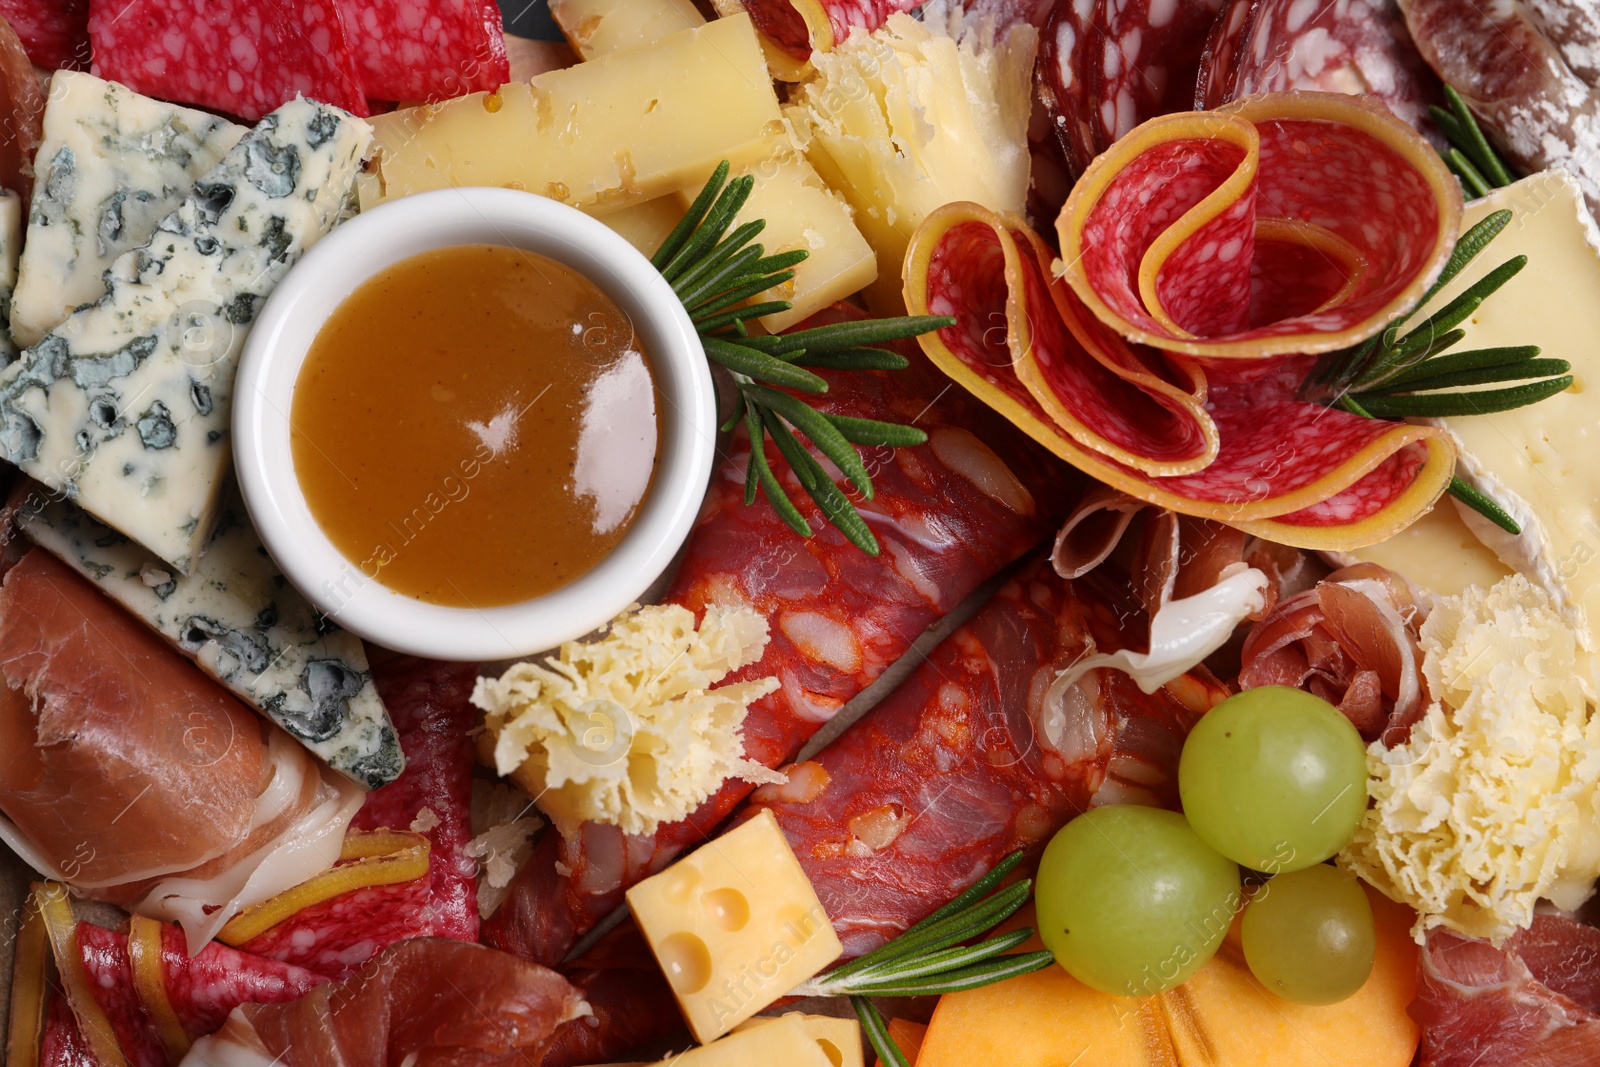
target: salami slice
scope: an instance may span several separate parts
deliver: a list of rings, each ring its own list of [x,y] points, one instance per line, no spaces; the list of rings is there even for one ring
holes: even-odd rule
[[[339,4],[332,0],[301,0],[295,3],[259,4],[242,0],[90,0],[89,25],[96,74],[152,96],[201,106],[255,121],[300,94],[363,116],[368,114],[359,67]]]
[[[1207,32],[1216,20],[1222,0],[1091,0],[1057,4],[1044,32],[1038,69],[1042,85],[1054,105],[1052,118],[1075,171],[1081,173],[1100,152],[1148,118],[1189,109]]]
[[[473,92],[496,90],[509,79],[509,66],[499,5],[493,0],[339,0],[362,87],[369,98],[391,101],[431,101],[452,98]]]
[[[857,27],[869,33],[883,26],[892,14],[911,10],[920,6],[920,0],[738,0],[756,27],[778,51],[791,59],[796,66],[792,71],[775,71],[776,77],[797,76],[814,51],[829,52]]]
[[[166,996],[190,1040],[215,1032],[234,1008],[243,1003],[274,1003],[295,999],[328,979],[310,972],[211,942],[194,957],[188,955],[183,932],[173,925],[162,926],[161,967]],[[120,1046],[133,1067],[165,1067],[168,1061],[154,1023],[137,990],[130,959],[127,930],[111,930],[88,923],[77,924],[77,939],[94,996],[109,1018]]]
[[[1429,105],[1440,101],[1440,85],[1414,46],[1395,0],[1334,0],[1310,5],[1296,0],[1231,0],[1213,27],[1199,71],[1194,106],[1209,110],[1251,94],[1302,89],[1374,96],[1418,131],[1433,132],[1426,113]]]
[[[49,69],[88,69],[90,56],[88,24],[90,0],[0,0],[0,14],[18,34],[34,64]]]
[[[82,1033],[64,996],[52,990],[40,1051],[39,1067],[100,1067]]]
[[[908,305],[914,313],[952,314],[958,323],[921,341],[938,366],[1057,454],[1104,483],[1161,508],[1227,523],[1267,539],[1309,548],[1370,543],[1397,532],[1431,505],[1450,479],[1454,452],[1435,429],[1361,418],[1297,399],[1297,390],[1312,366],[1306,357],[1198,362],[1133,347],[1091,314],[1063,282],[1049,283],[1050,300],[1039,297],[1050,259],[1047,248],[1021,224],[962,203],[935,211],[914,236],[907,272]],[[1075,412],[1122,412],[1132,432],[1111,438]],[[1119,367],[1116,375],[1065,374],[1063,367]],[[1178,446],[1194,437],[1216,445],[1198,453]],[[1140,398],[1130,402],[1126,385],[1136,385]]]
[[[1044,538],[1076,488],[1076,478],[982,405],[955,388],[912,346],[900,345],[912,366],[895,372],[824,372],[832,387],[819,406],[833,413],[913,423],[930,433],[927,444],[867,456],[877,495],[858,505],[884,549],[876,558],[861,553],[819,514],[774,446],[766,455],[818,534],[798,540],[769,506],[743,504],[748,440],[738,436],[717,473],[667,600],[701,612],[708,604],[747,605],[771,620],[772,638],[761,660],[727,681],[776,676],[781,688],[752,706],[743,727],[746,756],[773,768],[787,761],[829,719],[909,649],[915,638],[986,580]],[[662,827],[654,837],[626,837],[614,826],[587,824],[570,839],[548,834],[513,883],[511,895],[484,927],[487,941],[537,961],[557,963],[581,934],[621,903],[627,887],[667,865],[683,848],[703,840],[750,792],[751,784],[733,779],[686,821]],[[861,314],[836,308],[803,324],[818,325]]]
[[[351,824],[354,830],[408,830],[414,825],[430,839],[427,877],[397,884],[362,888],[305,908],[247,942],[242,948],[256,955],[293,964],[342,981],[351,976],[387,945],[414,937],[438,936],[470,941],[477,939],[479,920],[476,904],[476,862],[463,851],[471,837],[470,812],[473,751],[469,733],[478,721],[469,699],[477,671],[475,665],[396,657],[373,666],[374,681],[394,722],[406,760],[406,770],[393,783],[370,792]]]
[[[1593,5],[1509,2],[1490,5],[1462,4],[1453,0],[1400,0],[1400,7],[1421,55],[1445,83],[1457,88],[1507,162],[1525,174],[1556,167],[1576,176],[1592,214],[1600,215],[1600,95],[1595,78]],[[1567,19],[1557,19],[1551,13],[1571,9]],[[1576,70],[1567,60],[1570,55],[1578,65]]]

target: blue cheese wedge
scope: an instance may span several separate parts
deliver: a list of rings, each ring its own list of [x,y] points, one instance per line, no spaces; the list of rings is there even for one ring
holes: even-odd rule
[[[261,302],[304,251],[326,233],[344,207],[371,138],[371,126],[335,108],[298,98],[269,115],[194,186],[181,207],[163,220],[148,245],[119,258],[108,273],[109,289],[96,303],[81,308],[0,374],[0,455],[156,554],[180,574],[190,574],[215,522],[221,487],[228,469],[231,396],[239,351]]]
[[[237,494],[231,487],[210,540],[190,576],[177,575],[134,543],[72,505],[38,489],[15,508],[17,522],[30,539],[84,575],[247,703],[252,704],[335,769],[371,788],[393,780],[405,766],[396,733],[374,686],[361,640],[331,624],[291,587],[264,550]]]
[[[1591,681],[1600,644],[1600,464],[1594,460],[1600,439],[1600,305],[1600,236],[1575,180],[1563,172],[1546,170],[1466,205],[1463,229],[1504,208],[1513,211],[1512,223],[1423,312],[1436,310],[1492,268],[1517,254],[1528,255],[1529,264],[1460,326],[1466,333],[1457,350],[1535,344],[1545,356],[1570,361],[1575,382],[1569,390],[1536,404],[1509,412],[1441,419],[1461,451],[1457,474],[1501,503],[1523,528],[1514,538],[1475,513],[1463,512],[1468,525],[1505,565],[1552,593],[1578,635]]]
[[[146,245],[163,218],[180,207],[196,181],[218,164],[246,133],[246,128],[215,116],[144,97],[124,87],[81,72],[58,71],[52,76],[36,164],[38,179],[27,222],[27,243],[8,320],[17,343],[24,347],[38,343],[80,305],[96,300],[107,290],[103,275],[120,255]]]
[[[15,286],[17,282],[19,258],[23,242],[22,207],[20,196],[16,192],[0,189],[0,368],[14,362],[18,354],[18,347],[7,324]]]

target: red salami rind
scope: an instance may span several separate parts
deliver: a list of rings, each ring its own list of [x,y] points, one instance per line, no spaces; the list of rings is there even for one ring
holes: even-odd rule
[[[475,665],[398,657],[373,665],[374,681],[394,722],[406,760],[406,769],[396,781],[371,792],[351,823],[354,830],[407,830],[426,808],[437,821],[425,832],[430,842],[428,876],[410,882],[359,889],[306,908],[247,942],[242,948],[256,955],[293,964],[341,981],[351,976],[386,946],[412,937],[437,936],[469,941],[477,940],[476,862],[463,851],[471,836],[470,813],[473,748],[469,734],[479,719],[469,700],[477,672]]]
[[[91,0],[89,22],[95,74],[151,96],[195,105],[256,121],[300,94],[364,117],[368,112],[357,63],[340,9],[335,0],[299,0],[295,3],[256,4],[247,0]]]
[[[1600,956],[1600,931],[1559,915],[1538,914],[1529,929],[1517,933],[1501,948],[1436,929],[1430,932],[1421,954],[1417,997],[1407,1011],[1422,1027],[1419,1067],[1471,1067],[1484,1064],[1532,1064],[1565,1067],[1597,1067],[1600,1063],[1600,990],[1593,961]]]
[[[89,67],[90,51],[88,24],[90,0],[0,0],[0,14],[18,34],[34,64],[51,70],[65,68],[83,70]]]
[[[479,91],[496,91],[510,76],[498,3],[473,0],[339,0],[361,84],[368,98],[396,101],[436,101]]]
[[[1440,82],[1419,56],[1395,0],[1339,0],[1311,5],[1291,0],[1233,0],[1215,22],[1201,65],[1194,106],[1209,110],[1248,95],[1298,89],[1367,94],[1380,100],[1396,115],[1420,131],[1433,133],[1426,108],[1441,101]]]
[[[1064,343],[1060,332],[1040,328],[1052,316],[1065,316],[1075,338],[1110,348],[1125,342],[1086,312],[1061,282],[1053,285],[1054,302],[1040,300],[1030,284],[1048,270],[1049,251],[1016,220],[1006,220],[973,205],[955,204],[933,212],[914,236],[906,270],[908,307],[915,314],[952,315],[958,323],[920,340],[939,367],[1058,455],[1104,483],[1163,508],[1227,523],[1272,540],[1312,548],[1371,543],[1396,532],[1432,504],[1448,483],[1454,454],[1436,430],[1361,418],[1300,400],[1296,394],[1311,366],[1309,356],[1214,364],[1197,377],[1205,408],[1192,416],[1219,442],[1200,464],[1178,473],[1151,473],[1160,453],[1136,454],[1093,436],[1068,414],[1102,405],[1138,411],[1113,392],[1076,392],[1096,387],[1093,378],[1067,379],[1049,373],[1030,378],[1032,363],[1067,358],[1049,346]],[[1166,383],[1188,362],[1177,356],[1165,375],[1151,376]],[[1191,394],[1172,388],[1168,400]],[[1024,270],[1029,253],[1038,262]]]
[[[745,755],[773,768],[789,760],[812,734],[906,651],[917,636],[991,576],[1047,536],[1076,478],[982,405],[957,390],[912,347],[899,345],[912,366],[895,372],[823,372],[833,388],[815,403],[826,412],[917,424],[931,435],[929,443],[914,448],[870,450],[866,459],[877,493],[857,505],[883,547],[876,558],[860,552],[818,512],[774,446],[766,456],[816,533],[809,541],[797,538],[764,500],[749,508],[743,503],[748,440],[737,435],[717,473],[666,600],[701,612],[709,604],[750,605],[771,622],[771,639],[761,660],[728,681],[777,676],[781,689],[753,704],[743,726]],[[665,866],[681,849],[704,839],[753,788],[734,778],[684,822],[661,827],[654,837],[625,837],[613,826],[588,823],[572,839],[548,834],[513,883],[511,895],[484,927],[487,942],[540,962],[558,962],[583,932],[621,903],[625,889]],[[830,310],[802,325],[813,326],[858,316],[857,311]]]
[[[1038,72],[1054,104],[1053,120],[1072,165],[1080,174],[1097,155],[1148,118],[1189,109],[1206,35],[1216,19],[1221,0],[1136,0],[1092,0],[1058,3],[1044,32]]]

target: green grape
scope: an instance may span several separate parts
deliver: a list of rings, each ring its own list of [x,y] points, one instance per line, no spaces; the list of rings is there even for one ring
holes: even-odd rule
[[[1248,690],[1224,700],[1204,716],[1187,739],[1180,759],[1179,784],[1183,809],[1195,831],[1215,850],[1246,867],[1275,874],[1304,869],[1330,858],[1351,839],[1368,806],[1365,745],[1351,722],[1327,701],[1295,689],[1271,686]]]
[[[1179,814],[1135,805],[1100,806],[1076,818],[1055,835],[1043,854],[1034,891],[1039,934],[1060,965],[1083,983],[1112,995],[1145,996],[1165,991],[1185,981],[1215,954],[1241,901],[1238,867],[1204,844]]]
[[[1307,1005],[1327,1005],[1348,998],[1361,988],[1373,969],[1376,941],[1370,902],[1352,874],[1321,864],[1272,878],[1246,907],[1242,922],[1242,945],[1247,964],[1260,983],[1287,999]]]

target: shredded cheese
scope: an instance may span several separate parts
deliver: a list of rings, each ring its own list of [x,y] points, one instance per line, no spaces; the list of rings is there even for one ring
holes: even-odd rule
[[[1593,690],[1583,676],[1577,639],[1550,594],[1514,574],[1487,591],[1478,587],[1440,601],[1421,630],[1425,674],[1436,700],[1407,743],[1388,750],[1375,743],[1368,753],[1372,806],[1339,863],[1419,912],[1414,938],[1437,926],[1497,942],[1531,923],[1539,898],[1550,898],[1563,907],[1577,907],[1589,894],[1600,871],[1600,830],[1592,803],[1600,780],[1600,717],[1593,714]]]
[[[477,898],[481,918],[490,918],[509,894],[509,886],[516,873],[531,856],[533,850],[532,837],[544,823],[534,812],[534,806],[528,795],[515,786],[475,779],[472,784],[472,828],[474,836],[463,849],[464,854],[478,862],[480,877]]]
[[[750,704],[779,687],[773,677],[711,688],[729,674],[758,660],[769,638],[766,620],[750,609],[709,607],[698,630],[692,612],[675,604],[632,608],[616,619],[599,641],[563,644],[558,656],[539,663],[517,663],[497,679],[479,679],[472,701],[485,711],[496,770],[520,783],[564,834],[586,820],[614,824],[630,834],[651,834],[660,823],[681,820],[733,776],[759,783],[784,781],[783,776],[743,756],[742,726]]]

